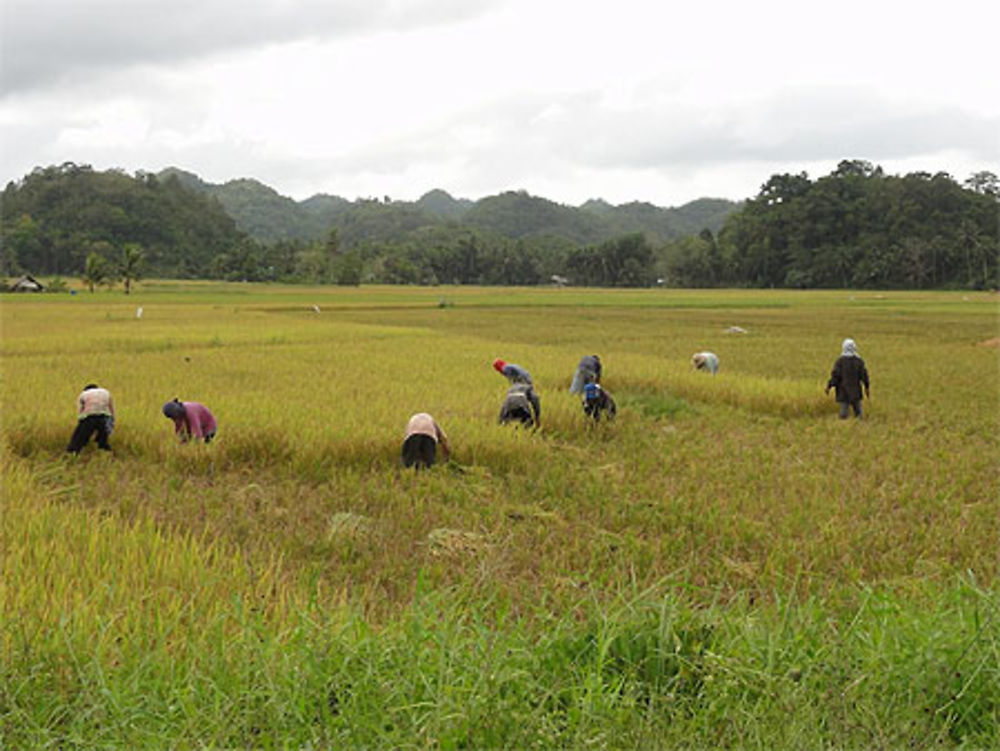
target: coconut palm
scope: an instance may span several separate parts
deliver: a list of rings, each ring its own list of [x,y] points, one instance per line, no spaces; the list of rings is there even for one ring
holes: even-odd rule
[[[143,258],[143,252],[141,246],[136,243],[126,243],[123,249],[118,271],[124,285],[124,290],[126,294],[130,293],[131,286],[132,282],[141,278],[141,269]]]
[[[94,293],[95,287],[107,281],[109,270],[107,260],[104,256],[95,251],[91,251],[86,257],[84,273],[82,280],[88,287],[91,292]]]

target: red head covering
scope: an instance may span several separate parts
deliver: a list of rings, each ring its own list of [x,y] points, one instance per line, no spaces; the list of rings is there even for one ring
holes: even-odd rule
[[[504,360],[498,358],[493,361],[493,366],[496,371],[502,373],[503,369],[507,364]]]

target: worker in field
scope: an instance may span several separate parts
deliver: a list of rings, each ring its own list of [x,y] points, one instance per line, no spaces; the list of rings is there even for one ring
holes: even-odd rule
[[[114,402],[109,391],[92,383],[86,385],[77,399],[77,424],[67,448],[67,452],[77,454],[86,446],[92,435],[96,435],[96,441],[99,448],[107,451],[111,450],[108,440],[113,430],[115,415]]]
[[[570,393],[577,394],[582,394],[586,385],[592,383],[600,383],[602,371],[602,367],[601,360],[597,354],[585,356],[580,360],[572,381],[570,388]]]
[[[409,420],[407,426],[401,454],[404,467],[429,468],[435,463],[438,445],[440,447],[443,460],[447,461],[450,455],[450,447],[447,435],[436,421],[430,414],[421,412],[413,415]]]
[[[839,417],[845,420],[848,416],[848,408],[852,408],[855,418],[862,418],[862,386],[865,398],[870,398],[870,389],[869,376],[863,359],[859,356],[854,339],[847,338],[842,342],[842,354],[834,363],[825,391],[827,395],[831,388],[835,388],[835,396],[840,408]]]
[[[540,400],[535,392],[532,383],[516,382],[511,385],[507,392],[499,414],[499,423],[503,425],[512,422],[517,422],[526,427],[540,427]]]
[[[529,372],[520,366],[512,363],[508,363],[500,358],[493,360],[493,368],[507,378],[509,382],[513,384],[522,383],[532,385],[533,381]]]
[[[162,410],[163,414],[174,422],[175,432],[182,443],[202,439],[206,445],[213,440],[217,432],[217,423],[216,419],[208,407],[198,402],[188,401],[182,402],[175,398],[163,405]]]
[[[584,414],[591,418],[598,423],[602,416],[607,420],[612,420],[616,416],[617,408],[615,401],[609,392],[598,383],[589,383],[584,386],[582,404]]]
[[[714,375],[718,372],[719,366],[719,358],[715,353],[706,351],[694,354],[691,359],[692,365],[695,370],[707,372]]]

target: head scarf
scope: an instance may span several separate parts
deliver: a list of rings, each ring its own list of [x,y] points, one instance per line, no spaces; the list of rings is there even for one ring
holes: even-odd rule
[[[847,338],[842,342],[842,356],[849,357],[859,357],[857,350],[856,345],[853,339]]]
[[[175,399],[164,404],[162,410],[163,414],[167,417],[173,419],[179,419],[184,417],[186,413],[185,409],[182,403]]]
[[[593,383],[587,383],[584,388],[584,396],[586,401],[592,401],[598,399],[600,394],[600,387]]]
[[[507,364],[504,360],[498,358],[493,361],[493,368],[498,372],[502,373],[503,369]]]

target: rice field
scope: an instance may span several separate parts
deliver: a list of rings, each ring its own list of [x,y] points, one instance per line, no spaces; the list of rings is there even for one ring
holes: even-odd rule
[[[355,289],[148,282],[136,292],[16,297],[1,300],[3,361],[3,495],[0,573],[0,748],[328,748],[991,747],[1000,743],[1000,627],[998,623],[1000,362],[997,298],[992,294],[362,287]],[[873,379],[866,419],[841,421],[823,388],[844,337],[854,337]],[[90,381],[110,389],[118,412],[110,456],[91,447],[67,457],[77,393]],[[489,365],[497,356],[530,369],[542,400],[542,430],[502,429],[495,421],[507,383]],[[399,467],[399,448],[409,415],[431,412],[452,439],[453,460],[417,474]],[[589,427],[568,387],[578,359],[600,353],[606,386],[620,405],[616,422]],[[173,397],[207,403],[220,422],[212,445],[180,445],[159,407]],[[689,356],[703,349],[720,354],[718,376],[692,371]]]

